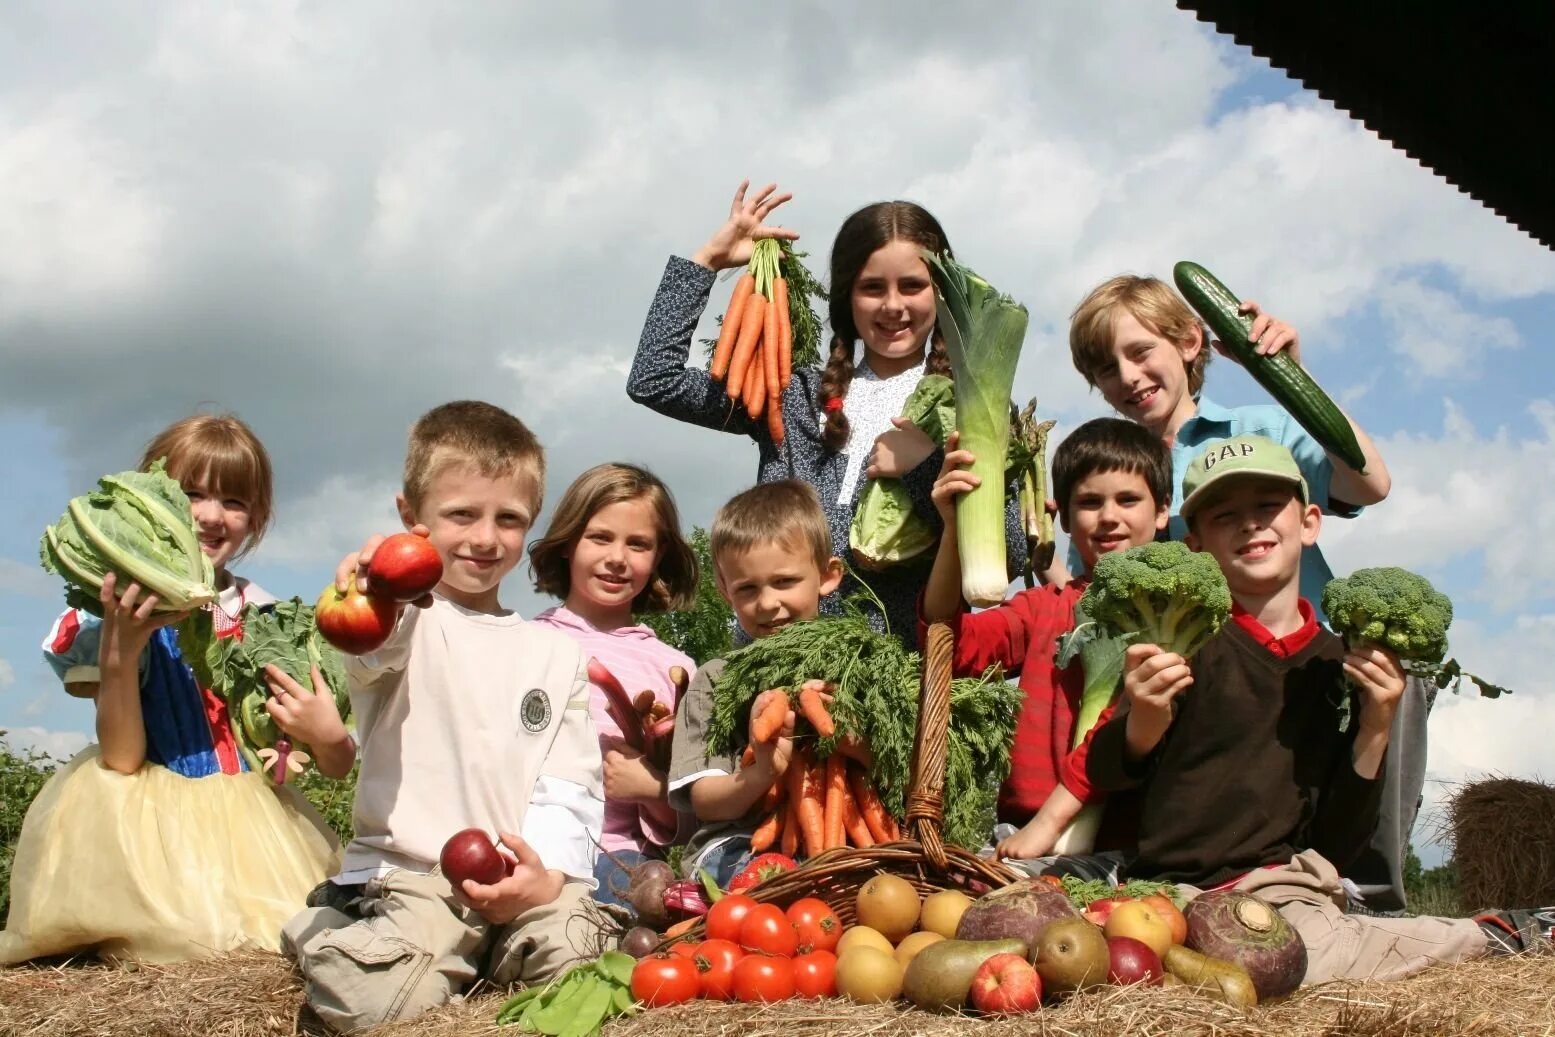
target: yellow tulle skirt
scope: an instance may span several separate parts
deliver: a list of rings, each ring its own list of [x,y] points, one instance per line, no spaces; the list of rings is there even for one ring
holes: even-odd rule
[[[339,845],[331,830],[300,794],[254,773],[187,778],[152,763],[127,776],[102,767],[96,745],[82,752],[50,779],[27,812],[13,864],[7,929],[0,933],[0,964],[13,964],[40,956],[81,953],[152,962],[172,962],[242,950],[278,950],[281,926],[304,907],[308,892],[339,867]]]

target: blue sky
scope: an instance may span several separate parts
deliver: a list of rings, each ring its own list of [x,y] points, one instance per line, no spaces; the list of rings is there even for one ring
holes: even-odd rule
[[[959,254],[1031,307],[1032,324],[1015,389],[1068,426],[1102,411],[1066,360],[1067,313],[1090,286],[1122,269],[1166,273],[1175,259],[1194,258],[1301,330],[1308,367],[1378,439],[1395,477],[1394,496],[1353,523],[1331,522],[1322,539],[1336,569],[1395,563],[1421,568],[1457,600],[1456,653],[1518,694],[1497,702],[1444,699],[1432,719],[1431,772],[1442,783],[1486,772],[1537,775],[1555,714],[1542,657],[1555,625],[1555,370],[1546,330],[1555,323],[1555,256],[1255,57],[1158,0],[1039,5],[972,4],[949,25],[931,3],[748,12],[706,2],[663,14],[599,0],[552,11],[454,4],[383,17],[367,2],[306,6],[278,1],[229,7],[162,2],[114,12],[45,3],[10,5],[0,17],[0,419],[7,489],[0,504],[0,716],[13,742],[73,752],[92,730],[92,708],[62,694],[37,653],[60,593],[36,563],[37,534],[101,473],[129,466],[158,427],[198,407],[236,410],[253,424],[276,458],[279,520],[244,572],[278,594],[314,597],[340,554],[393,520],[391,504],[405,429],[417,413],[448,398],[483,396],[523,414],[550,449],[550,501],[578,471],[604,460],[645,461],[671,481],[688,521],[705,523],[718,503],[755,477],[752,447],[660,419],[625,400],[624,373],[666,255],[690,252],[716,226],[739,179],[777,180],[797,195],[783,211],[820,268],[845,213],[879,197],[913,197],[941,217]],[[1262,392],[1228,362],[1217,363],[1208,389],[1222,404],[1260,402]],[[764,58],[726,67],[731,32],[765,40]],[[544,604],[515,576],[511,599],[526,613]]]

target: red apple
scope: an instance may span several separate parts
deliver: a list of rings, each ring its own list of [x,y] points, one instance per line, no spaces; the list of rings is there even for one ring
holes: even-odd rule
[[[442,579],[443,563],[438,551],[425,537],[409,533],[399,533],[388,537],[374,550],[367,572],[369,593],[399,602],[413,601],[432,591]]]
[[[1128,937],[1115,937],[1107,940],[1109,956],[1108,982],[1118,985],[1141,983],[1148,985],[1160,985],[1164,975],[1164,968],[1160,957],[1150,947],[1138,940]]]
[[[1083,910],[1082,914],[1085,919],[1100,927],[1104,927],[1113,910],[1121,904],[1128,902],[1131,898],[1120,896],[1113,896],[1094,901]]]
[[[487,833],[475,827],[459,831],[448,839],[441,851],[439,861],[443,874],[457,890],[466,878],[483,885],[493,885],[509,873],[508,861],[498,851]]]
[[[1041,996],[1041,980],[1033,966],[1021,954],[1001,953],[992,956],[982,963],[974,977],[969,990],[969,998],[974,1008],[986,1015],[1006,1015],[1034,1011],[1039,1007]]]
[[[346,654],[361,655],[374,651],[386,641],[394,628],[398,613],[398,605],[390,599],[361,593],[353,579],[346,594],[341,594],[332,584],[324,589],[315,606],[315,622],[319,631],[330,644]]]

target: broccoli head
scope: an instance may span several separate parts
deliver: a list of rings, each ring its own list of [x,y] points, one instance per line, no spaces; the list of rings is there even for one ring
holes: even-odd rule
[[[1123,551],[1104,554],[1097,560],[1090,584],[1077,607],[1097,625],[1136,642],[1153,643],[1188,658],[1215,634],[1230,615],[1232,599],[1224,576],[1212,555],[1193,551],[1181,542],[1152,542]]]
[[[1464,680],[1472,681],[1483,697],[1492,698],[1511,691],[1464,670],[1455,659],[1447,659],[1447,631],[1454,615],[1451,599],[1436,590],[1425,578],[1399,567],[1379,567],[1357,570],[1346,578],[1335,578],[1325,586],[1321,601],[1330,623],[1351,647],[1364,643],[1375,644],[1393,651],[1403,663],[1406,671],[1443,689],[1451,685],[1456,694]]]
[[[1376,644],[1394,652],[1400,659],[1439,663],[1448,649],[1446,634],[1454,613],[1450,598],[1436,590],[1427,579],[1400,567],[1381,567],[1356,570],[1349,577],[1332,579],[1322,591],[1322,605],[1332,627],[1352,646],[1362,643]]]

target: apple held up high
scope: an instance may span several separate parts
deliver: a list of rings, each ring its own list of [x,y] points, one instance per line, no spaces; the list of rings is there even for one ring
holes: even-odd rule
[[[386,537],[373,551],[366,573],[369,594],[402,603],[413,601],[431,592],[442,579],[444,566],[439,552],[425,536],[403,532]]]
[[[1040,1006],[1042,986],[1037,970],[1022,956],[1012,953],[1000,953],[990,957],[979,966],[969,989],[969,998],[974,1008],[984,1015],[1007,1015],[1034,1011]]]

